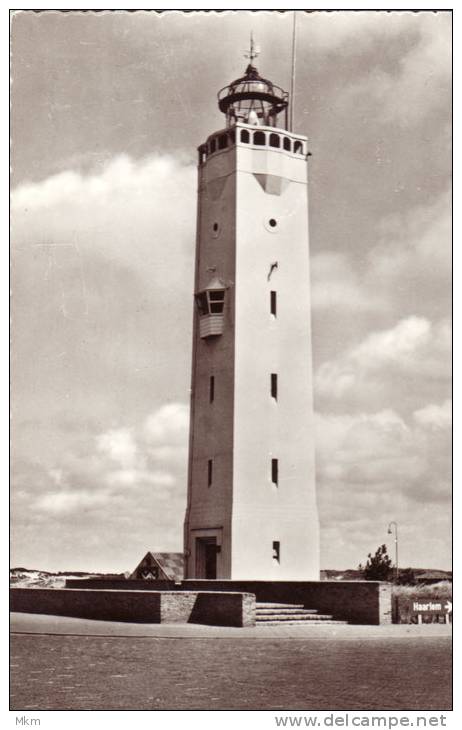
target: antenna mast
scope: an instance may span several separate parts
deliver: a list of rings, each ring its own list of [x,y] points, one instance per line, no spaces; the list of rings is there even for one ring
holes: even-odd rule
[[[293,12],[293,21],[292,44],[292,59],[291,80],[290,103],[289,131],[294,132],[294,118],[295,96],[295,84],[296,62],[296,16],[297,12],[295,9]]]

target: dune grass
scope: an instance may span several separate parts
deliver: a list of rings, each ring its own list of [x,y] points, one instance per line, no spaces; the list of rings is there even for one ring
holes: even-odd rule
[[[415,597],[430,597],[437,596],[441,598],[452,598],[452,582],[448,581],[441,581],[437,583],[428,585],[412,586],[392,585],[392,595],[398,597],[408,598]]]

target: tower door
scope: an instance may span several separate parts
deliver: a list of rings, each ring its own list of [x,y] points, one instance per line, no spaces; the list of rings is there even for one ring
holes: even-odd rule
[[[196,540],[196,578],[212,579],[216,579],[217,575],[217,542],[216,537],[198,537]]]

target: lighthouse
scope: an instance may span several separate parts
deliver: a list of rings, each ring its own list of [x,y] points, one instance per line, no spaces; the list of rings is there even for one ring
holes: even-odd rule
[[[218,107],[224,115],[224,127],[212,133],[198,149],[198,193],[188,485],[188,494],[184,530],[185,574],[187,578],[249,580],[319,580],[319,525],[316,498],[312,370],[307,177],[307,138],[288,130],[289,94],[259,74],[254,62],[257,54],[252,41],[246,73],[218,93]]]

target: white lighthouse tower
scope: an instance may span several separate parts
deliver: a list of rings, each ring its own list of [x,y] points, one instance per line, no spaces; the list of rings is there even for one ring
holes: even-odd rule
[[[197,228],[188,494],[184,533],[187,578],[226,579],[319,580],[319,528],[316,502],[312,381],[307,176],[307,138],[287,130],[288,94],[268,80],[261,77],[253,64],[256,55],[252,42],[246,74],[218,93],[219,108],[225,115],[227,127],[211,134],[199,148]]]

